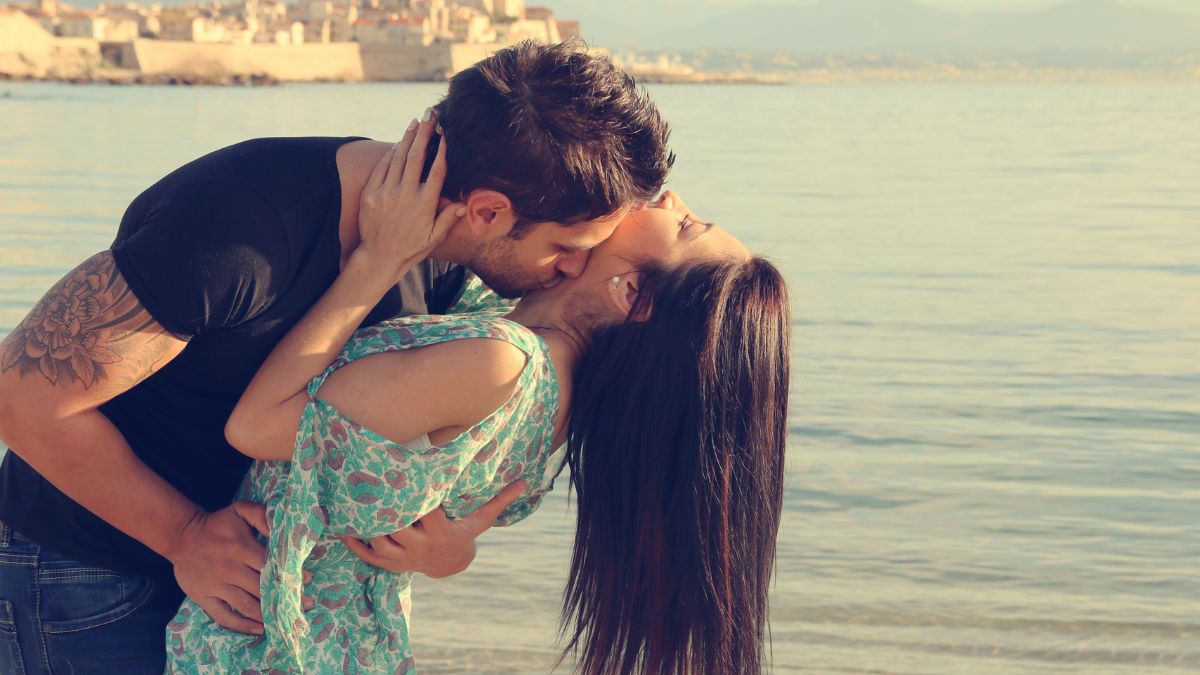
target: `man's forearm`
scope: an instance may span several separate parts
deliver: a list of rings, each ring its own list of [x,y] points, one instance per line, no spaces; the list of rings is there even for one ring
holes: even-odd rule
[[[6,413],[0,420],[0,440],[60,490],[99,517],[168,559],[172,559],[188,524],[205,512],[143,463],[132,451],[127,441],[110,421],[95,409],[56,419],[40,419],[28,411],[13,410],[9,405]]]

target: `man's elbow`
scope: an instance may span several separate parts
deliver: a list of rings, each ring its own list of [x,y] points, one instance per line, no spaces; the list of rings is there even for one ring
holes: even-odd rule
[[[8,430],[12,424],[11,418],[12,416],[11,410],[12,406],[10,393],[0,385],[0,442],[8,444]]]
[[[38,408],[29,404],[28,398],[21,395],[21,383],[14,370],[0,373],[0,441],[10,448],[22,445],[20,439],[25,429],[36,428],[40,424],[46,424],[48,420],[39,420]]]

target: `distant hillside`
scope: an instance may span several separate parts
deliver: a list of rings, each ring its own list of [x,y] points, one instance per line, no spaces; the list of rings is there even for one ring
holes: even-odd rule
[[[824,0],[812,6],[755,6],[713,17],[672,35],[682,45],[799,51],[914,50],[980,48],[993,49],[1018,49],[1077,48],[1200,49],[1200,17],[1130,7],[1111,0],[1078,0],[1042,11],[1027,13],[989,13],[959,14],[936,9],[908,0]]]
[[[940,10],[913,0],[822,0],[808,4],[800,0],[686,0],[538,0],[562,15],[581,19],[586,38],[617,49],[633,46],[649,49],[730,48],[747,50],[828,51],[881,50],[891,49],[922,50],[974,48],[1069,48],[1106,49],[1129,47],[1144,49],[1200,49],[1200,14],[1180,14],[1139,8],[1113,0],[1072,0],[1047,10],[1019,13],[957,13]]]

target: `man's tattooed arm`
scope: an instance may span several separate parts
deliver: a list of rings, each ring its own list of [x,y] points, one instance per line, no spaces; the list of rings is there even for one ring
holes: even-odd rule
[[[91,257],[56,284],[0,345],[0,442],[58,489],[91,512],[174,562],[194,557],[195,522],[207,522],[208,514],[141,461],[119,429],[97,408],[142,381],[180,353],[186,345],[156,322],[131,292],[107,251]],[[225,598],[210,586],[202,589],[208,595]],[[238,542],[257,543],[249,533]],[[214,566],[209,557],[199,564]],[[240,518],[236,524],[250,531]]]
[[[53,287],[0,345],[0,373],[37,378],[52,386],[89,390],[89,394],[102,394],[104,400],[134,386],[179,352],[184,344],[155,321],[135,297],[116,268],[111,253],[106,251],[95,255],[70,272]]]

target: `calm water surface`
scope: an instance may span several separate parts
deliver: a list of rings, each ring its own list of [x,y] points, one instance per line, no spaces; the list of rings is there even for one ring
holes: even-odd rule
[[[1179,673],[1200,671],[1200,87],[1184,85],[955,85],[798,87],[664,87],[651,90],[672,122],[679,160],[671,182],[703,216],[721,223],[783,267],[796,307],[788,484],[773,604],[774,672],[938,674],[1047,673]],[[110,242],[126,204],[160,175],[205,152],[251,136],[321,134],[392,138],[443,90],[437,85],[321,85],[258,89],[115,88],[0,82],[0,334],[6,333],[61,273]],[[473,569],[449,580],[417,583],[413,625],[423,672],[546,672],[554,655],[556,610],[571,539],[571,517],[561,491],[526,524],[487,534]]]

